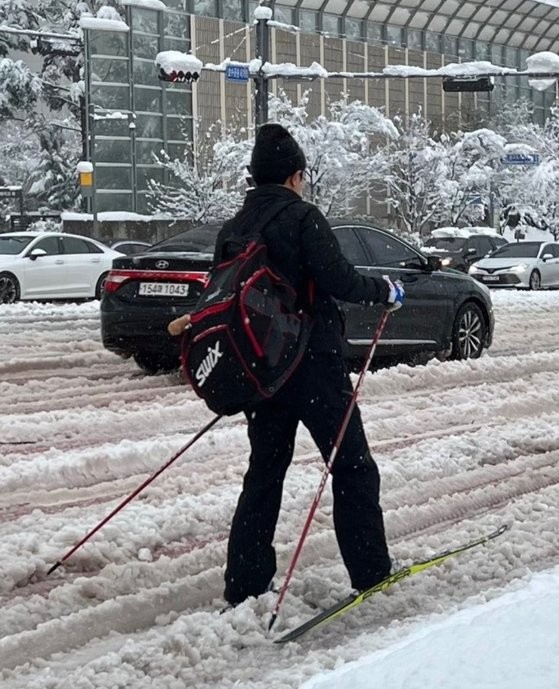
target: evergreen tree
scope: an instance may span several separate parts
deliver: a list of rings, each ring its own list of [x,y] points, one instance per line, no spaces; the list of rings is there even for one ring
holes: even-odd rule
[[[52,210],[65,210],[73,207],[75,203],[79,193],[76,177],[76,166],[78,159],[74,142],[68,140],[68,135],[58,129],[46,128],[39,134],[40,154],[36,167],[27,181],[26,190],[27,194],[35,199],[39,206]]]

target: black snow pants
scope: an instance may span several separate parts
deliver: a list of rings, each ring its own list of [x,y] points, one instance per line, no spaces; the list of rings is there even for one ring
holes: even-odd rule
[[[230,532],[225,579],[225,600],[235,605],[250,596],[258,596],[265,591],[276,571],[276,555],[272,544],[281,503],[284,478],[292,458],[298,422],[303,422],[327,462],[353,391],[351,382],[342,358],[337,355],[308,352],[294,375],[271,400],[261,403],[247,416],[251,455]],[[386,543],[382,512],[379,502],[380,477],[366,440],[359,411],[356,405],[333,466],[334,525],[339,547],[353,587],[363,589],[373,585],[389,573],[391,564]]]

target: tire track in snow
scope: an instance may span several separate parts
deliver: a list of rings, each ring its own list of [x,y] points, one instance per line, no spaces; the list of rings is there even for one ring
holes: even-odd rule
[[[175,606],[182,615],[176,628],[184,643],[176,640],[173,652],[183,683],[202,689],[214,688],[227,670],[218,642],[224,619],[218,619],[210,598],[221,594],[221,575],[224,551],[223,533],[217,539],[172,541],[151,552],[160,558],[152,563],[139,563],[122,549],[121,539],[124,534],[119,527],[94,547],[92,560],[99,568],[86,574],[67,571],[66,578],[46,598],[37,594],[42,582],[29,583],[29,598],[12,599],[6,607],[13,625],[12,635],[0,641],[0,667],[5,667],[3,660],[29,662],[53,652],[53,643],[58,643],[57,649],[72,657],[71,648],[84,647],[94,635],[107,639],[116,618],[116,632],[122,627],[124,639],[110,637],[110,650],[117,656],[119,647],[133,632],[153,625],[158,614]],[[443,533],[458,543],[464,535],[487,530],[488,521],[511,518],[516,520],[510,543],[499,543],[495,552],[508,567],[504,576],[495,570],[487,574],[473,593],[501,584],[527,565],[536,568],[557,560],[557,518],[549,506],[557,505],[557,450],[552,447],[525,447],[515,446],[515,453],[490,458],[497,463],[473,467],[456,475],[441,475],[427,462],[414,461],[409,468],[410,491],[402,486],[399,473],[389,473],[390,490],[383,492],[389,535],[397,557],[407,557],[424,551],[423,542],[436,546]],[[500,401],[506,396],[506,385],[476,401],[485,412],[473,424],[446,409],[439,387],[463,389],[464,396],[484,392],[484,383],[515,383],[514,366],[521,362],[522,370],[516,369],[517,378],[545,387],[538,376],[553,376],[539,356],[538,371],[530,370],[529,357],[511,357],[506,363],[501,356],[494,372],[485,357],[472,365],[457,363],[433,367],[419,367],[406,373],[408,383],[402,387],[395,370],[386,373],[385,387],[377,386],[375,376],[367,378],[365,405],[367,414],[374,403],[382,418],[370,414],[370,438],[380,437],[373,449],[382,456],[383,462],[418,449],[427,454],[441,439],[470,435],[473,430],[483,431],[490,424],[496,434],[508,423],[538,427],[534,420],[557,404],[552,391],[515,405]],[[294,620],[309,613],[310,590],[325,573],[332,574],[334,593],[348,587],[329,520],[331,505],[326,503],[311,533],[303,555],[301,568],[293,582],[293,595],[286,601],[285,616]],[[374,611],[349,617],[341,626],[354,635],[379,623],[411,614],[414,604],[413,594],[383,597]],[[287,495],[287,512],[278,531],[278,552],[283,570],[293,548],[293,539],[313,491],[310,483],[302,482],[297,493]],[[464,572],[483,573],[488,564],[479,552],[471,560],[461,560],[455,585],[452,577],[433,573],[412,588],[428,588],[428,582],[435,582],[439,596],[426,599],[429,605],[454,604],[453,589],[462,592]],[[410,400],[410,415],[418,420],[419,429],[412,423],[400,429],[390,424],[391,404],[401,395]],[[94,372],[99,380],[108,381],[121,370],[129,377],[134,368],[133,363],[103,360]],[[242,649],[244,654],[255,652],[254,664],[265,677],[266,657],[275,658],[270,667],[278,668],[277,651],[258,644],[254,650]],[[60,368],[60,388],[79,370],[94,382],[87,364]],[[46,530],[39,538],[43,539],[60,527],[60,521],[50,520],[56,511],[42,519]],[[142,663],[157,662],[157,639],[143,651]],[[339,626],[319,638],[322,645],[331,643],[334,653],[339,637]],[[308,651],[292,649],[282,663],[302,663]],[[123,564],[106,565],[105,552],[124,553]],[[17,633],[16,610],[34,627]],[[109,494],[131,477],[109,480],[103,487]],[[155,491],[148,500],[168,510],[166,499]],[[514,539],[522,528],[528,531],[534,544]],[[21,520],[22,534],[33,527],[32,514]],[[22,370],[15,377],[23,385],[33,379]],[[63,602],[72,586],[77,590],[72,605]],[[95,499],[84,506],[86,516],[95,514]],[[47,369],[36,372],[39,378],[47,383],[52,377]],[[78,424],[87,424],[86,409],[83,416],[75,415],[76,437]],[[70,520],[74,509],[66,506],[59,516]],[[157,525],[137,523],[141,535]],[[86,442],[101,443],[101,436],[91,432]],[[166,480],[161,492],[178,483],[174,478]],[[233,452],[224,454],[225,462],[238,461]],[[248,609],[262,610],[263,601],[255,601]],[[111,672],[111,662],[104,658],[103,671]],[[202,474],[204,452],[196,460]],[[38,448],[27,447],[31,461]],[[304,462],[295,472],[309,473]],[[94,485],[77,490],[85,496]],[[165,569],[166,557],[173,563],[171,571]],[[148,591],[145,608],[141,587]],[[207,515],[202,510],[196,517],[202,521]],[[413,385],[426,385],[425,393]],[[430,408],[432,419],[421,410]],[[498,372],[507,379],[496,380]],[[239,643],[244,634],[239,626]],[[133,380],[147,380],[140,374]],[[188,586],[180,587],[188,576]],[[136,439],[135,431],[126,437]],[[254,632],[260,631],[256,619]],[[505,325],[510,331],[512,319]],[[344,647],[352,642],[344,638]],[[95,498],[105,501],[102,493]],[[297,460],[306,459],[299,452]],[[416,492],[410,500],[411,487]],[[396,461],[394,472],[401,467]],[[463,411],[470,413],[467,403]],[[223,427],[224,434],[232,429]]]
[[[205,611],[213,600],[220,595],[222,572],[221,565],[209,565],[201,572],[150,586],[144,579],[140,593],[123,593],[109,599],[110,591],[93,580],[73,582],[83,587],[81,592],[93,600],[100,596],[99,602],[92,607],[79,607],[75,610],[62,614],[52,615],[34,628],[12,633],[0,642],[0,667],[13,668],[29,662],[29,647],[35,650],[35,658],[47,658],[53,654],[86,644],[94,639],[114,632],[129,634],[153,626],[159,616],[171,613],[195,613],[201,608]],[[415,537],[426,532],[442,534],[451,526],[484,516],[503,504],[503,493],[497,496],[479,496],[475,503],[468,506],[467,513],[461,511],[443,519],[439,515],[434,522],[431,517],[426,524],[419,521],[415,512],[413,529],[403,529],[397,535],[388,531],[393,550],[397,550],[400,543],[406,541],[407,551],[421,552]],[[313,564],[315,551],[325,553],[324,533],[311,533],[306,553],[300,562],[300,569],[305,569]],[[304,594],[305,586],[299,575],[299,583],[294,582],[291,592],[295,595],[302,589],[303,604],[307,599]],[[525,484],[523,489],[519,489],[514,492],[515,499],[530,492]],[[543,485],[540,481],[535,489],[540,491]],[[333,537],[328,537],[331,550]],[[546,559],[554,560],[547,552]]]
[[[408,541],[426,533],[440,532],[449,526],[490,513],[494,514],[514,501],[531,493],[542,492],[559,484],[559,450],[551,453],[520,458],[503,466],[482,467],[475,476],[450,477],[438,481],[432,495],[422,494],[412,503],[398,504],[399,496],[393,493],[384,501],[388,538],[393,548],[403,541]],[[161,547],[153,551],[154,559],[171,557],[178,558],[208,548],[213,552],[213,556],[205,566],[220,568],[223,561],[227,533],[223,532],[205,540],[195,539],[181,544]],[[317,523],[309,538],[307,550],[301,559],[301,569],[312,566],[315,552],[320,552],[324,558],[325,550],[335,562],[339,557],[331,524]],[[18,607],[24,597],[39,594],[43,596],[50,595],[56,586],[66,587],[69,583],[63,577],[53,582],[46,580],[43,587],[33,578],[26,586],[27,590],[14,590],[12,595],[3,597],[4,625],[10,619],[10,607]],[[103,571],[80,568],[79,573],[72,572],[71,562],[68,575],[71,584],[77,578],[87,576],[90,580],[89,586],[92,590],[99,586],[94,580],[97,575],[104,580]],[[169,577],[161,570],[159,579],[155,570],[149,582],[144,580],[142,589],[162,587]],[[277,544],[281,559],[291,551],[289,539]],[[103,601],[111,596],[110,586],[103,585]],[[77,610],[59,612],[56,616],[73,614]],[[124,571],[127,565],[118,567]],[[490,477],[482,476],[489,471]],[[325,548],[325,538],[329,544]]]

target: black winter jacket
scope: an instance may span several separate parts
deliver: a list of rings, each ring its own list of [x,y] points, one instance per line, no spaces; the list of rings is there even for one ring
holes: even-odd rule
[[[215,252],[214,264],[231,257],[233,250],[225,241],[233,236],[250,235],[258,221],[271,207],[292,202],[264,227],[261,233],[273,265],[286,276],[296,288],[302,303],[306,302],[310,280],[315,284],[311,312],[315,320],[308,348],[315,352],[342,353],[343,324],[340,312],[333,298],[354,303],[369,304],[380,302],[385,303],[388,297],[388,287],[385,281],[360,275],[342,254],[339,244],[326,219],[316,206],[301,199],[295,192],[281,185],[270,184],[248,191],[243,207],[233,218],[225,223],[218,236]]]

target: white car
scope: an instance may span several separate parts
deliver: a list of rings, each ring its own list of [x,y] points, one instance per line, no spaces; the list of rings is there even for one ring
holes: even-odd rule
[[[106,276],[111,268],[113,259],[123,255],[88,237],[58,232],[40,232],[26,231],[0,234],[0,303],[12,303],[21,300],[61,299],[70,298],[100,298]]]
[[[535,290],[553,287],[559,287],[559,243],[555,242],[535,241],[524,241],[504,245],[489,256],[473,264],[469,270],[469,274],[477,280],[491,287],[512,287]]]

